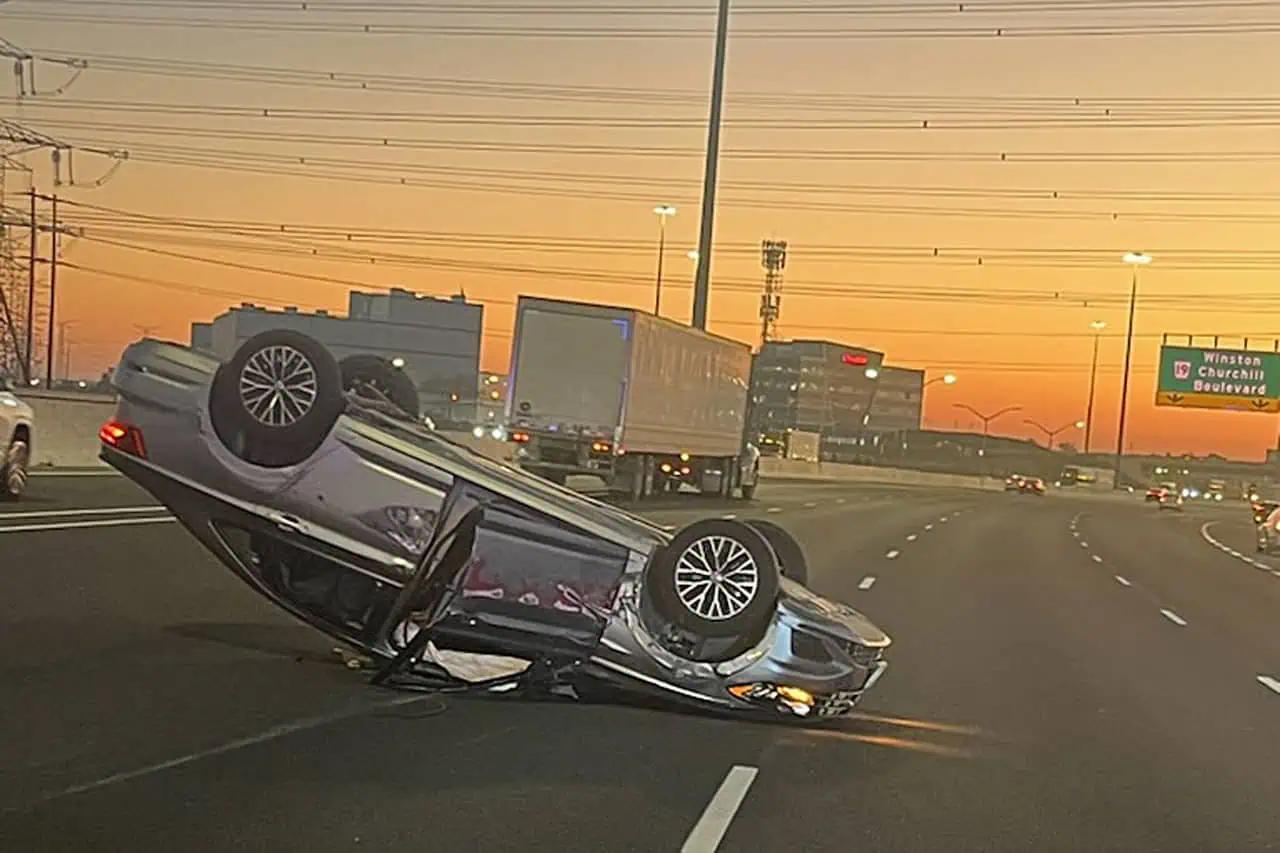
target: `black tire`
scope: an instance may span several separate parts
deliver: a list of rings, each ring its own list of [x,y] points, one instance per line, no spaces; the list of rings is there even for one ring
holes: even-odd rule
[[[28,480],[28,470],[30,455],[30,445],[24,438],[19,437],[14,439],[5,450],[4,456],[0,458],[0,501],[17,501],[25,490]]]
[[[779,560],[781,575],[802,585],[807,585],[808,577],[808,566],[803,550],[796,539],[787,530],[772,522],[761,519],[751,519],[744,522],[763,536],[769,543]]]
[[[761,533],[744,523],[720,519],[696,522],[677,533],[670,543],[656,554],[648,570],[645,592],[655,612],[669,622],[704,639],[736,638],[731,649],[748,648],[761,640],[774,614],[779,590],[779,560],[768,541]],[[738,583],[720,587],[714,601],[698,598],[697,576],[711,574],[707,570],[718,559],[731,575],[739,574]],[[682,589],[677,588],[677,574],[682,578]]]
[[[750,501],[754,499],[756,491],[756,483],[744,484],[740,487],[740,492],[743,500]]]
[[[301,463],[311,456],[329,433],[346,405],[337,361],[322,344],[304,334],[290,330],[272,330],[258,334],[244,343],[214,377],[210,398],[210,415],[214,429],[226,447],[248,462],[265,467],[286,467]]]
[[[411,418],[417,419],[420,414],[420,402],[418,392],[409,376],[386,359],[373,355],[355,355],[343,359],[339,364],[343,389],[359,393],[362,386],[369,387],[384,397]]]

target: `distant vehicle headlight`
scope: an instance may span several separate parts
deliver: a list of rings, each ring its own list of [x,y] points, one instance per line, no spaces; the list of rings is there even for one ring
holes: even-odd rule
[[[475,438],[479,439],[484,437],[485,431],[483,426],[477,425],[472,431]]]

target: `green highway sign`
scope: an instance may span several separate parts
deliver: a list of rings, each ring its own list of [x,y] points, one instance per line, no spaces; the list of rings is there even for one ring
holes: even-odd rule
[[[1199,347],[1164,345],[1161,351],[1156,400],[1158,406],[1280,413],[1280,353]]]

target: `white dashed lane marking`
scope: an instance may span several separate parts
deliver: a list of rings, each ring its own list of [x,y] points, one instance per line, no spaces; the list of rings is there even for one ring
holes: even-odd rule
[[[1101,564],[1104,560],[1098,555],[1092,555],[1092,558],[1095,563]]]
[[[1122,576],[1116,575],[1114,577],[1117,582],[1126,587],[1131,587],[1131,582]]]
[[[1276,693],[1280,695],[1280,681],[1270,676],[1263,675],[1259,675],[1256,680],[1264,686]]]
[[[767,513],[774,514],[781,513],[783,508],[777,507],[771,507],[767,509]]]
[[[925,531],[931,531],[934,529],[934,525],[930,524],[928,524],[924,527]]]
[[[918,538],[918,534],[909,534],[906,539],[907,542],[915,542]]]
[[[1087,541],[1080,541],[1080,547],[1085,548],[1087,549],[1089,546]]]
[[[1249,556],[1223,543],[1214,537],[1209,531],[1216,522],[1208,522],[1201,526],[1201,535],[1203,539],[1219,551],[1256,569],[1269,572],[1274,576],[1280,577],[1280,571],[1275,570],[1269,565],[1255,558]]]
[[[1188,623],[1176,613],[1168,609],[1161,609],[1161,614],[1168,620],[1181,627],[1185,627]]]
[[[818,504],[815,502],[806,502],[804,505],[805,508],[817,508]]]
[[[758,773],[758,768],[750,766],[733,766],[682,846],[681,853],[714,853],[719,845]]]
[[[877,579],[873,576],[867,576],[859,583],[858,588],[863,591],[870,590],[874,585]]]
[[[897,550],[890,550],[885,555],[887,559],[892,560],[896,559],[901,553]]]

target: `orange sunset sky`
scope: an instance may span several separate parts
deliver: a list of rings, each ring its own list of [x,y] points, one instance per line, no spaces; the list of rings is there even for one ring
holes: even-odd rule
[[[920,1],[825,3],[843,14],[813,15],[814,3],[741,2],[732,20],[710,328],[756,344],[760,239],[789,240],[781,334],[826,339],[886,350],[891,363],[959,374],[959,384],[928,389],[926,425],[946,429],[976,426],[954,403],[985,409],[1022,405],[995,432],[1039,438],[1024,416],[1054,427],[1084,417],[1094,320],[1108,322],[1102,341],[1094,445],[1114,447],[1129,272],[1120,255],[1135,248],[1155,256],[1141,276],[1130,437],[1134,452],[1213,452],[1255,460],[1276,443],[1275,416],[1155,409],[1154,369],[1161,333],[1280,338],[1278,289],[1280,4],[1106,2],[973,2],[963,15]],[[0,36],[31,55],[87,59],[84,71],[37,59],[37,97],[6,98],[2,116],[76,146],[127,149],[131,158],[108,176],[111,160],[82,151],[74,156],[77,186],[60,186],[63,221],[86,236],[64,242],[57,314],[69,323],[75,376],[96,376],[141,331],[185,341],[189,324],[241,301],[342,309],[348,282],[466,296],[486,304],[483,368],[506,370],[514,298],[522,292],[652,308],[659,202],[680,207],[669,224],[664,314],[688,320],[698,218],[715,2],[620,3],[477,4],[317,2],[96,2],[16,0],[0,5]],[[40,192],[54,191],[47,153],[26,154]],[[176,258],[180,254],[314,276],[311,280]],[[8,205],[22,207],[28,180],[10,173]],[[1008,36],[957,37],[965,27],[1007,28]],[[475,5],[527,6],[502,16],[477,14]],[[307,235],[279,226],[327,226]],[[1086,26],[1106,35],[1062,35]]]

